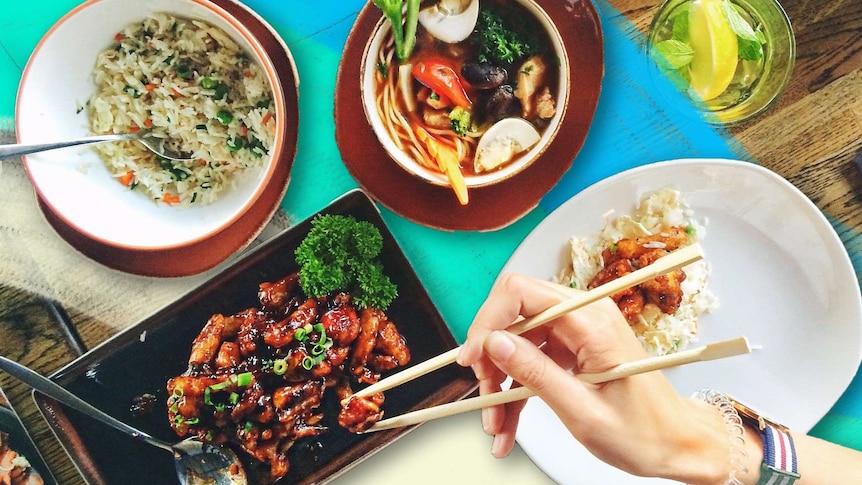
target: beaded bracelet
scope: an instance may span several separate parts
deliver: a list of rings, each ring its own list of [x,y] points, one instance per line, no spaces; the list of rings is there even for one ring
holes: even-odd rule
[[[744,437],[744,428],[742,420],[730,399],[722,393],[708,389],[703,389],[695,393],[693,397],[709,403],[718,409],[729,432],[729,442],[732,468],[724,485],[744,485],[737,477],[737,473],[745,474],[748,473],[748,468],[744,464],[747,457],[747,454],[744,448],[745,444]]]

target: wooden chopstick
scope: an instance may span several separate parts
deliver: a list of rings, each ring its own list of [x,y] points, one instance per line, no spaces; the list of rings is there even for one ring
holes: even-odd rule
[[[589,374],[575,374],[579,379],[592,384],[598,384],[646,372],[703,361],[714,360],[751,352],[751,348],[746,337],[738,337],[733,339],[712,343],[697,348],[657,357],[652,357],[619,365],[605,372]],[[367,433],[422,423],[431,420],[525,399],[536,395],[526,387],[518,387],[504,391],[423,409],[380,421],[364,432]]]
[[[702,258],[703,252],[700,244],[694,244],[676,250],[658,259],[651,264],[586,292],[580,293],[531,317],[510,326],[506,329],[515,334],[520,334],[557,318],[569,312],[661,275],[685,266]],[[381,380],[355,393],[355,397],[364,397],[387,390],[443,367],[455,361],[461,348],[457,347]]]

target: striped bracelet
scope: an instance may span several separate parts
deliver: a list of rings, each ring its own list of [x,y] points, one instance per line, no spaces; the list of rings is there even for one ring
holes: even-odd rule
[[[793,485],[799,477],[795,448],[792,437],[787,430],[774,426],[770,423],[764,422],[764,426],[759,430],[763,442],[764,460],[761,466],[761,475],[757,485]]]

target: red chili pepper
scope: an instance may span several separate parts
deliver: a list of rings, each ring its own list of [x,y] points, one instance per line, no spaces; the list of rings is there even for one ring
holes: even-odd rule
[[[467,109],[471,108],[472,104],[454,67],[450,62],[440,59],[425,59],[414,64],[412,71],[414,78],[434,91],[452,100],[456,105]]]

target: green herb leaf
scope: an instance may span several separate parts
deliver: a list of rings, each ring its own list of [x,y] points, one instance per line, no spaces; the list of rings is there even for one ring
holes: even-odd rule
[[[687,42],[689,37],[689,17],[688,10],[687,8],[675,15],[673,19],[672,34],[673,39],[683,42]]]
[[[761,59],[763,56],[763,48],[760,42],[743,39],[738,37],[738,54],[740,59],[752,61]]]
[[[349,216],[331,215],[322,215],[313,219],[311,230],[295,251],[296,261],[300,266],[299,279],[303,292],[310,297],[321,297],[331,292],[341,290],[350,291],[358,307],[371,307],[385,310],[398,293],[396,287],[383,272],[382,265],[377,259],[382,250],[383,242],[382,236],[376,227],[370,223],[357,220]]]
[[[689,64],[694,59],[694,50],[687,44],[678,40],[670,39],[655,44],[654,49],[672,69],[678,69]]]
[[[731,28],[738,37],[745,40],[754,41],[758,41],[758,38],[750,24],[745,20],[735,6],[728,0],[724,0],[722,3],[723,9],[728,19]]]

